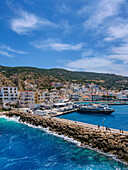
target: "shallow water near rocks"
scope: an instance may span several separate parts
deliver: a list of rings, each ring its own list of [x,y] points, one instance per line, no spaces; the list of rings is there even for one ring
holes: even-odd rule
[[[121,163],[112,159],[112,158],[106,156],[96,152],[92,150],[86,149],[82,147],[79,147],[75,144],[71,142],[67,141],[62,138],[53,135],[45,132],[42,130],[37,128],[33,128],[23,124],[4,118],[0,118],[0,169],[16,170],[25,169],[59,169],[57,170],[64,169],[80,169],[97,170],[101,169],[105,170],[124,169],[128,169],[128,167]]]

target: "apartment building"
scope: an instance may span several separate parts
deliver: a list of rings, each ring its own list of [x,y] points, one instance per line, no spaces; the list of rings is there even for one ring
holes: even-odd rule
[[[39,104],[43,102],[43,97],[41,92],[37,91],[38,92],[34,92],[34,104]]]
[[[19,101],[20,107],[25,108],[34,108],[34,92],[32,91],[21,91],[20,94],[19,98],[21,99]]]
[[[20,94],[19,99],[20,107],[25,108],[32,108],[30,109],[36,108],[42,101],[43,103],[43,98],[41,93],[37,91],[38,92],[30,91],[21,91]]]
[[[17,87],[0,87],[0,99],[2,99],[4,105],[5,104],[9,103],[12,104],[16,104],[18,101],[18,91]]]
[[[91,100],[94,101],[98,101],[100,98],[99,94],[91,94]]]

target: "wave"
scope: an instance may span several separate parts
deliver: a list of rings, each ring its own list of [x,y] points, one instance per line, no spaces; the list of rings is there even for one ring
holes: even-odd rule
[[[0,118],[4,118],[8,121],[14,121],[18,123],[21,123],[28,126],[32,128],[36,128],[40,129],[49,134],[62,138],[67,141],[75,144],[79,147],[82,147],[87,149],[92,150],[108,157],[110,157],[118,162],[122,163],[126,165],[128,165],[127,163],[117,158],[117,156],[112,154],[108,152],[109,153],[106,153],[98,149],[92,148],[88,145],[82,145],[81,142],[80,142],[76,140],[74,140],[74,139],[64,135],[60,135],[56,132],[50,131],[49,128],[44,128],[41,126],[35,126],[31,124],[25,122],[19,121],[20,117],[18,117],[14,116],[10,118],[5,116],[0,116]]]

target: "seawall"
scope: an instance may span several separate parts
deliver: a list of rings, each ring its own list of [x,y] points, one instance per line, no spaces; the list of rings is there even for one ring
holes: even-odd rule
[[[49,130],[55,132],[60,135],[64,135],[74,139],[82,143],[80,144],[84,146],[90,146],[88,147],[98,149],[106,153],[110,153],[116,155],[117,157],[118,158],[124,161],[128,164],[128,133],[124,133],[122,134],[115,130],[116,131],[108,131],[101,129],[96,128],[96,126],[78,122],[73,121],[69,120],[62,119],[54,117],[49,117],[43,116],[45,117],[39,116],[38,116],[27,113],[16,112],[10,111],[2,114],[8,117],[19,117],[19,121],[24,122],[31,124],[35,126],[41,126],[45,128],[49,128]]]

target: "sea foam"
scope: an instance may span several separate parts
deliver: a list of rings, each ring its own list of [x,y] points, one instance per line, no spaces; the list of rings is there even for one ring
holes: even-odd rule
[[[123,160],[118,159],[117,156],[110,153],[105,153],[102,151],[98,149],[92,148],[88,145],[82,145],[81,142],[80,142],[76,140],[74,140],[74,139],[64,135],[60,135],[57,133],[50,130],[48,129],[50,128],[44,128],[41,126],[35,126],[31,124],[25,122],[19,121],[20,117],[18,117],[14,116],[10,118],[11,117],[7,117],[3,115],[4,116],[0,116],[0,118],[4,118],[8,121],[14,121],[18,123],[21,123],[28,126],[32,128],[36,128],[40,129],[49,134],[62,138],[67,141],[75,144],[79,147],[82,147],[90,150],[94,150],[94,151],[104,155],[108,157],[110,157],[118,162],[122,163],[126,165],[127,165],[127,163],[122,161]]]

